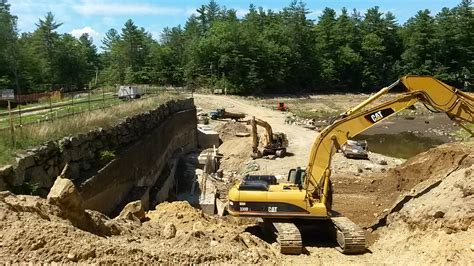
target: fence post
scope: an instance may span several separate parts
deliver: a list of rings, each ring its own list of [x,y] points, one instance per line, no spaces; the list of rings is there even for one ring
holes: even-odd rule
[[[52,103],[52,97],[50,93],[49,100],[50,114],[51,120],[53,120],[53,116]]]
[[[91,110],[91,87],[89,82],[88,98],[88,107],[90,113]]]
[[[21,131],[22,129],[22,123],[21,108],[21,103],[20,105],[19,101],[17,102],[18,106],[19,122],[19,126]]]
[[[9,119],[10,125],[11,137],[13,148],[16,149],[15,133],[13,121],[11,111],[11,103],[9,99],[8,101],[8,105]]]
[[[74,92],[72,92],[71,94],[71,98],[72,112],[73,117],[75,113],[74,106]]]

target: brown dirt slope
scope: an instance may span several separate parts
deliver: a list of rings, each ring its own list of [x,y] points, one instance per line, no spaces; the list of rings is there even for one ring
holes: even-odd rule
[[[256,237],[245,232],[245,228],[234,223],[212,218],[193,208],[188,203],[180,202],[166,203],[159,205],[158,209],[149,213],[149,220],[140,225],[139,221],[130,220],[114,221],[120,231],[118,235],[103,237],[81,230],[73,226],[69,220],[63,218],[64,214],[58,207],[49,204],[42,198],[31,196],[16,196],[7,192],[2,192],[0,196],[0,263],[27,262],[59,262],[104,263],[128,263],[132,262],[155,263],[216,263],[220,262],[243,263],[275,263],[278,255],[274,248]],[[166,233],[172,223],[176,229],[175,235],[171,236]]]
[[[472,263],[474,258],[474,159],[473,147],[472,143],[467,145],[459,144],[453,145],[452,151],[447,144],[431,150],[422,157],[418,156],[399,169],[403,173],[423,174],[428,173],[430,178],[414,187],[410,193],[411,197],[403,204],[400,210],[394,211],[388,215],[387,220],[388,225],[376,231],[381,237],[372,248],[373,252],[389,258],[397,257],[397,262],[403,264],[407,263],[411,264],[416,263],[437,264],[454,263],[464,265]]]
[[[474,161],[472,157],[474,147],[474,143],[458,143],[444,144],[417,155],[408,160],[404,163],[388,171],[377,178],[367,187],[366,191],[372,191],[376,190],[378,193],[377,201],[388,201],[393,203],[401,193],[409,191],[416,185],[426,180],[440,177],[444,177],[457,169],[472,165]]]

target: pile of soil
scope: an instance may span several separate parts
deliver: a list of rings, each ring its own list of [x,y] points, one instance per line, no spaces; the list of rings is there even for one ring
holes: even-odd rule
[[[219,147],[219,153],[223,154],[220,167],[222,169],[227,173],[240,173],[245,162],[251,158],[252,150],[252,140],[251,136],[247,137],[237,137],[236,134],[239,133],[249,133],[250,131],[247,126],[240,122],[230,121],[217,125],[215,128],[223,142]]]
[[[227,141],[227,140],[235,138],[237,133],[250,133],[250,129],[242,122],[237,122],[232,120],[230,121],[216,125],[215,130],[219,133],[219,137],[221,138],[223,142]]]
[[[410,193],[414,195],[404,202],[400,210],[390,210],[391,214],[386,218],[388,225],[376,231],[380,235],[380,239],[372,246],[372,251],[387,259],[403,264],[408,263],[438,264],[451,263],[468,264],[474,261],[474,244],[473,240],[474,220],[474,184],[473,180],[474,174],[474,162],[473,143],[465,145],[461,144],[450,145],[444,145],[429,151],[423,155],[417,156],[398,169],[400,173],[407,177],[428,174],[429,179],[415,186]]]
[[[464,167],[468,166],[473,164],[472,153],[474,147],[473,143],[453,143],[449,144],[444,144],[413,157],[397,167],[391,169],[385,174],[375,178],[373,182],[366,187],[365,191],[370,192],[377,191],[378,195],[376,201],[381,202],[393,203],[401,193],[409,191],[416,185],[426,180],[445,176],[455,170]]]
[[[115,263],[129,263],[133,262],[150,263],[217,263],[221,262],[240,263],[276,263],[279,255],[276,249],[249,233],[244,232],[245,228],[235,223],[210,217],[193,208],[187,203],[181,202],[165,203],[158,205],[157,210],[149,212],[148,216],[149,220],[141,224],[135,220],[116,221],[119,234],[106,237],[102,237],[77,228],[68,220],[64,218],[61,209],[48,203],[44,199],[33,196],[16,196],[10,193],[3,192],[0,196],[0,262],[48,262]],[[170,234],[170,229],[173,225],[176,230]]]

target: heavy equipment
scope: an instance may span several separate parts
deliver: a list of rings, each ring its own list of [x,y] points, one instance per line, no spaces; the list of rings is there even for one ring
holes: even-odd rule
[[[231,215],[247,217],[259,217],[277,233],[277,237],[282,253],[291,254],[300,254],[302,250],[302,244],[301,235],[297,225],[301,220],[307,222],[322,220],[330,221],[335,229],[335,236],[341,252],[347,254],[358,254],[366,251],[366,245],[365,232],[357,225],[332,209],[331,160],[332,155],[349,139],[401,111],[419,102],[423,104],[430,110],[436,112],[444,112],[454,121],[473,134],[462,122],[474,123],[474,101],[473,97],[432,77],[426,76],[404,76],[389,86],[384,88],[353,108],[348,110],[340,115],[328,126],[318,134],[312,146],[308,163],[305,169],[298,168],[289,170],[288,181],[278,183],[275,176],[247,176],[231,188],[228,197],[229,201],[228,210]],[[400,83],[404,85],[406,92],[401,94],[390,100],[377,104],[372,103]]]
[[[221,109],[216,109],[216,111],[213,111],[209,113],[210,118],[214,120],[218,119],[222,119],[229,118],[234,120],[237,121],[240,119],[241,119],[245,118],[245,114],[241,113],[232,113],[227,111],[223,108],[219,108]]]
[[[265,121],[254,117],[246,123],[250,123],[252,130],[253,145],[252,148],[253,152],[252,154],[252,158],[259,158],[266,155],[276,155],[276,157],[284,157],[286,153],[286,149],[288,146],[288,142],[286,134],[278,132],[273,132],[271,125]],[[265,140],[263,141],[262,150],[257,147],[259,142],[258,138],[257,125],[265,129]]]
[[[347,140],[347,142],[341,146],[341,150],[345,157],[348,158],[368,159],[368,144],[366,140]]]
[[[285,102],[278,102],[277,105],[277,110],[282,111],[288,111],[289,109]]]

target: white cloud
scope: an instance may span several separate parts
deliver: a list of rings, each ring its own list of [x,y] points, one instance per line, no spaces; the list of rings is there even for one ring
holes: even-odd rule
[[[177,15],[185,13],[185,10],[178,8],[162,6],[151,4],[136,4],[114,3],[110,2],[106,3],[103,1],[87,0],[83,0],[81,4],[73,6],[74,10],[78,13],[82,15],[100,15],[107,16],[132,15]]]
[[[73,0],[60,0],[56,1],[42,0],[9,0],[8,3],[11,4],[11,11],[14,15],[18,16],[18,26],[20,31],[31,31],[35,29],[35,23],[37,23],[39,19],[44,17],[49,10],[55,15],[55,20],[59,23],[63,23],[67,24],[71,22],[70,10]]]
[[[92,28],[88,26],[78,29],[74,29],[69,33],[72,35],[77,38],[79,38],[82,34],[86,33],[91,37],[99,37],[100,35],[100,33],[96,31]]]
[[[189,16],[194,15],[198,15],[197,8],[195,7],[188,7],[187,9],[186,7],[185,14],[185,15]]]
[[[237,8],[236,10],[235,8],[237,17],[240,17],[241,18],[245,16],[249,11],[248,9]]]

